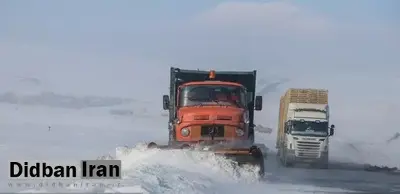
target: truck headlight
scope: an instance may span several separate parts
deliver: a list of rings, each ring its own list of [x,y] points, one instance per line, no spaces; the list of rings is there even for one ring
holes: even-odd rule
[[[240,137],[244,135],[244,130],[239,128],[238,128],[234,131],[236,131],[236,135]]]
[[[181,135],[185,137],[189,136],[190,132],[191,131],[187,128],[183,128],[182,130],[181,128]]]

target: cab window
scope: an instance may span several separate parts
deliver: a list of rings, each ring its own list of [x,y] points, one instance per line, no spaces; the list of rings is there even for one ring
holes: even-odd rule
[[[216,105],[233,106],[242,108],[246,107],[246,93],[243,87],[238,86],[220,85],[192,85],[181,88],[179,100],[179,104],[182,108],[182,106],[212,106]]]

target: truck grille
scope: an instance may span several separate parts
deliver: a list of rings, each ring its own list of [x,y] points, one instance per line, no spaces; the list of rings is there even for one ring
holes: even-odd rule
[[[201,126],[201,136],[204,137],[212,137],[210,136],[219,137],[224,137],[224,126],[222,125],[205,125]]]
[[[298,141],[296,143],[296,156],[304,158],[319,158],[320,156],[320,142],[299,141]]]

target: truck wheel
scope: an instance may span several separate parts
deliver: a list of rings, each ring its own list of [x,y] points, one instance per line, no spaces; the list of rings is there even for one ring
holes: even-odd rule
[[[280,154],[280,150],[278,149],[275,157],[277,164],[280,164],[281,162],[281,158],[279,152]]]
[[[328,155],[324,155],[326,156],[322,157],[318,164],[318,167],[321,169],[328,169],[329,167],[329,160]]]
[[[281,159],[282,157],[282,162],[283,166],[287,167],[291,167],[293,166],[293,162],[291,162],[288,158],[286,154],[286,150],[282,151],[285,152],[280,154],[282,154]]]
[[[328,169],[329,167],[329,162],[323,159],[321,160],[310,164],[310,167],[318,169]]]
[[[328,163],[324,163],[320,165],[320,169],[328,169],[329,168],[329,164]]]
[[[320,162],[318,166],[319,166],[320,169],[328,169],[329,167],[329,162],[326,160],[324,160]]]
[[[285,152],[280,149],[278,152],[280,152],[276,155],[279,155],[278,159],[280,163],[284,166],[285,164],[285,156],[283,152]]]
[[[293,167],[293,163],[289,161],[288,160],[285,156],[284,163],[283,165],[286,167]]]

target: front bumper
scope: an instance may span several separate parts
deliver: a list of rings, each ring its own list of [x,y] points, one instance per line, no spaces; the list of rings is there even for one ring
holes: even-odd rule
[[[296,154],[295,150],[291,149],[293,150],[287,150],[286,153],[287,160],[294,163],[316,163],[323,162],[328,160],[328,152],[321,152],[319,157],[304,157],[296,155]]]

